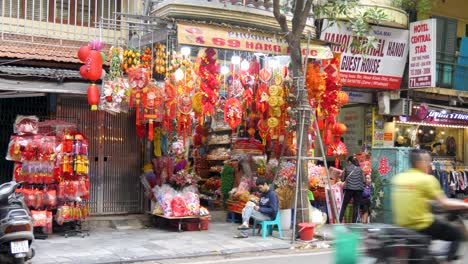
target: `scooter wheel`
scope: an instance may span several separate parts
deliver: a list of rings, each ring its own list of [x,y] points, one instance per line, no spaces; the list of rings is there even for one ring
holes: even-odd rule
[[[64,237],[67,238],[68,238],[68,234],[65,234]]]

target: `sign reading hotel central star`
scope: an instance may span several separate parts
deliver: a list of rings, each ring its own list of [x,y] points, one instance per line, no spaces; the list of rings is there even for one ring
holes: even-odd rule
[[[177,28],[178,40],[179,44],[191,45],[243,51],[258,52],[280,55],[287,55],[290,51],[287,43],[285,39],[279,35],[269,34],[256,31],[234,28],[230,28],[211,25],[186,23],[182,22],[177,22]],[[331,50],[328,46],[324,46],[311,44],[309,48],[309,58],[324,59],[329,59],[333,58],[333,54]],[[307,46],[304,42],[302,45],[302,52],[304,56],[307,51]]]

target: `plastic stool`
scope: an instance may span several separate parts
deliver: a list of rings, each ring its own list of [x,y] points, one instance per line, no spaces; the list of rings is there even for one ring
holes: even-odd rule
[[[255,235],[255,231],[257,224],[261,225],[262,234],[262,238],[266,238],[267,230],[268,228],[268,234],[271,235],[272,235],[274,225],[277,225],[280,239],[281,238],[283,238],[282,234],[281,225],[280,214],[278,210],[275,220],[266,221],[262,221],[254,220],[253,228],[252,231],[252,235]]]

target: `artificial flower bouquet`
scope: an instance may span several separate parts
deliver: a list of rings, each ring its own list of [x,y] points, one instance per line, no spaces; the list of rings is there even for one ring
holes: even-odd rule
[[[288,209],[293,207],[294,198],[295,194],[296,182],[295,176],[296,168],[295,164],[291,162],[281,162],[279,170],[277,176],[274,183],[277,188],[275,190],[278,197],[279,203],[279,209]]]
[[[176,189],[181,189],[185,187],[192,186],[196,185],[200,179],[200,177],[194,173],[192,172],[190,173],[185,170],[180,170],[172,176],[169,180],[169,184],[175,188]]]

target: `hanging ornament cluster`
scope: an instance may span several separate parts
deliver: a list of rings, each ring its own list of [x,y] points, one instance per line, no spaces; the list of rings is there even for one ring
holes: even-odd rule
[[[349,97],[347,93],[341,90],[342,84],[339,73],[340,61],[340,54],[334,54],[334,58],[330,60],[326,60],[322,61],[322,65],[317,61],[309,62],[307,66],[306,87],[311,105],[316,108],[316,117],[319,125],[319,129],[322,130],[323,141],[327,146],[327,156],[335,156],[335,166],[339,166],[339,160],[347,155],[346,145],[341,141],[341,137],[347,130],[346,124],[337,122],[336,119],[342,106],[348,103]]]
[[[153,66],[151,62],[152,61],[152,57],[151,52],[152,54],[150,47],[147,47],[144,49],[144,53],[140,55],[140,59],[142,66],[142,67],[147,68],[152,68]]]
[[[202,115],[213,115],[215,110],[214,108],[217,102],[219,94],[219,72],[220,68],[217,62],[216,51],[212,48],[206,48],[203,55],[197,58],[198,70],[197,74],[200,78],[199,88],[203,95],[202,102],[203,106]]]
[[[102,42],[97,40],[93,40],[86,46],[82,46],[78,51],[78,57],[84,64],[80,69],[80,74],[83,78],[88,80],[92,82],[87,90],[88,102],[91,106],[91,110],[96,110],[99,103],[100,96],[99,95],[99,89],[94,82],[100,79],[102,75],[103,69],[102,70],[103,61],[105,61],[105,54],[102,52],[100,52],[103,46]]]
[[[140,52],[134,48],[128,48],[124,51],[123,56],[123,60],[122,67],[124,71],[128,74],[130,70],[131,70],[135,68],[140,65]]]
[[[165,74],[166,70],[167,61],[166,46],[162,44],[159,43],[154,46],[155,50],[154,53],[155,57],[154,58],[155,72],[158,74]]]

